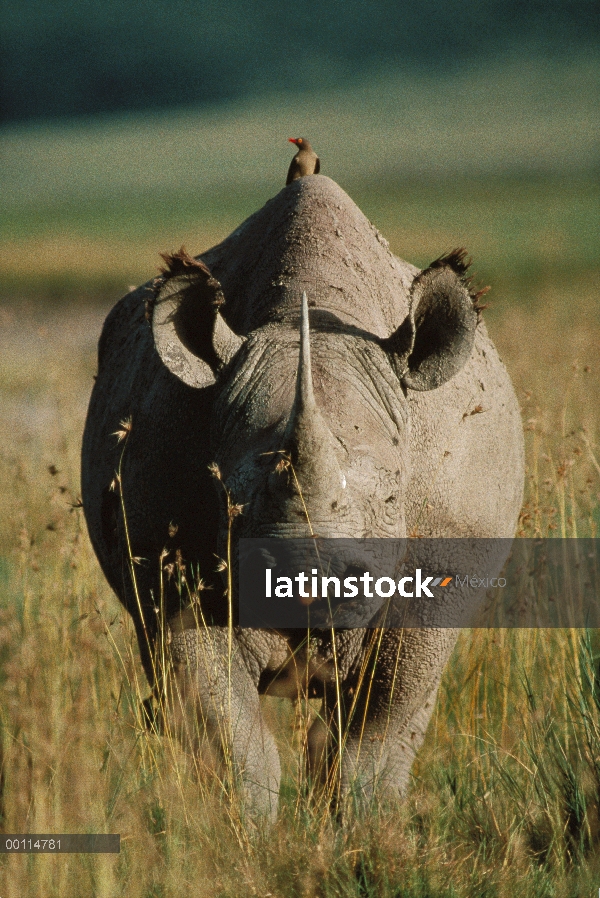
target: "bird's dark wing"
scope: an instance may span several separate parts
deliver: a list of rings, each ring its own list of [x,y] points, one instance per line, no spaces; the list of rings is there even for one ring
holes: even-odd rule
[[[299,177],[298,168],[298,163],[296,157],[294,157],[291,162],[289,168],[286,181],[286,186],[290,184],[295,178]]]
[[[320,172],[320,160],[318,156],[316,159],[314,171],[314,174],[319,174]]]

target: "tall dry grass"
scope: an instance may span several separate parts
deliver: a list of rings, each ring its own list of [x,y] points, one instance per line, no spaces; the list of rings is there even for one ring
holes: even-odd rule
[[[0,340],[0,455],[1,701],[4,789],[3,827],[6,832],[121,832],[121,855],[0,856],[0,895],[119,896],[405,896],[576,896],[593,893],[600,883],[600,651],[595,634],[582,631],[464,631],[445,674],[435,714],[415,766],[411,792],[401,805],[339,827],[318,802],[307,800],[300,752],[315,706],[264,698],[265,712],[275,732],[284,764],[280,819],[270,832],[243,822],[231,784],[207,771],[168,734],[159,736],[145,725],[140,704],[149,692],[140,667],[132,624],[105,584],[91,550],[77,503],[80,434],[95,366],[95,344],[102,314],[76,305],[52,311],[23,306],[2,309]],[[597,346],[600,336],[593,286],[583,280],[570,290],[539,286],[526,305],[498,305],[487,313],[488,324],[513,377],[523,409],[527,444],[527,487],[521,534],[597,535],[600,492]]]

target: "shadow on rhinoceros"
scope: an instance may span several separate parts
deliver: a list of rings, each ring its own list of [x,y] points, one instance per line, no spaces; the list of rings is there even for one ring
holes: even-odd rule
[[[276,814],[281,767],[274,740],[263,721],[258,693],[321,695],[324,706],[308,733],[308,762],[315,777],[335,770],[340,796],[354,787],[362,797],[396,795],[406,787],[412,762],[431,716],[442,671],[457,637],[455,629],[354,629],[307,632],[240,628],[233,617],[214,557],[235,559],[240,537],[394,537],[511,537],[522,499],[523,453],[520,414],[509,378],[479,316],[462,251],[451,253],[422,272],[392,255],[387,243],[337,184],[317,174],[293,182],[217,246],[195,260],[183,252],[167,257],[163,275],[122,299],[107,317],[99,344],[99,369],[89,408],[83,443],[83,504],[92,542],[108,581],[134,619],[148,681],[156,681],[156,647],[162,620],[172,620],[170,648],[180,716],[195,733],[200,720],[204,734],[232,763],[250,809]],[[196,598],[195,617],[181,609],[181,591],[164,578],[164,566],[176,560],[180,570],[200,572],[205,588]],[[110,436],[124,419],[132,420],[125,451]],[[120,493],[110,487],[120,463]],[[309,299],[300,315],[302,292]]]

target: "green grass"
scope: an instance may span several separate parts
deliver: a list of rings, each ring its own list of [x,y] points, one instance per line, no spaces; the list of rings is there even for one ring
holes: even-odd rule
[[[454,177],[451,182],[429,181],[382,182],[358,185],[352,197],[389,240],[394,253],[422,267],[447,250],[464,244],[474,257],[477,277],[493,286],[492,300],[498,294],[523,300],[539,282],[578,290],[581,282],[598,277],[597,241],[600,230],[600,189],[596,179],[585,175],[569,178],[555,176],[528,178],[501,176],[476,179]],[[29,220],[13,221],[11,239],[4,242],[1,295],[55,298],[101,294],[115,298],[131,286],[155,276],[159,261],[158,251],[173,250],[184,244],[193,253],[201,252],[226,236],[242,219],[269,198],[257,191],[245,195],[199,198],[187,194],[132,196],[120,207],[107,200],[53,207],[37,218],[34,228]]]
[[[0,173],[0,291],[3,296],[60,297],[88,294],[114,295],[155,274],[159,249],[176,249],[183,243],[196,254],[226,235],[282,187],[292,151],[285,138],[305,132],[321,154],[323,171],[347,190],[387,237],[396,253],[421,265],[458,243],[469,247],[485,279],[520,286],[544,278],[579,279],[583,269],[597,270],[597,242],[600,225],[597,174],[599,160],[596,137],[598,63],[592,58],[575,58],[569,63],[515,62],[449,77],[415,78],[388,71],[368,82],[322,95],[264,99],[251,106],[227,106],[203,112],[102,117],[68,123],[6,128],[0,135],[3,157]]]

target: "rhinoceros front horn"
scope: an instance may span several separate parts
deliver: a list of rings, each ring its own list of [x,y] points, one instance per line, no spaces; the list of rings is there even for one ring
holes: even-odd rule
[[[472,352],[478,320],[478,299],[486,290],[476,294],[471,292],[469,278],[465,275],[470,264],[463,249],[455,251],[437,260],[414,278],[410,294],[410,313],[393,335],[382,342],[399,377],[406,388],[418,391],[427,391],[441,386],[461,370],[468,360]]]
[[[203,262],[192,257],[182,248],[177,254],[162,256],[167,265],[158,284],[158,292],[153,306],[152,324],[155,346],[162,360],[172,373],[190,386],[203,387],[213,384],[219,371],[229,363],[244,341],[226,323],[218,309],[225,302],[221,286]]]
[[[306,292],[302,298],[300,337],[300,349],[294,402],[284,438],[284,447],[290,455],[304,497],[312,499],[313,504],[318,497],[322,497],[325,502],[329,501],[346,485],[335,455],[333,435],[324,420],[315,400],[312,378],[308,306]]]

